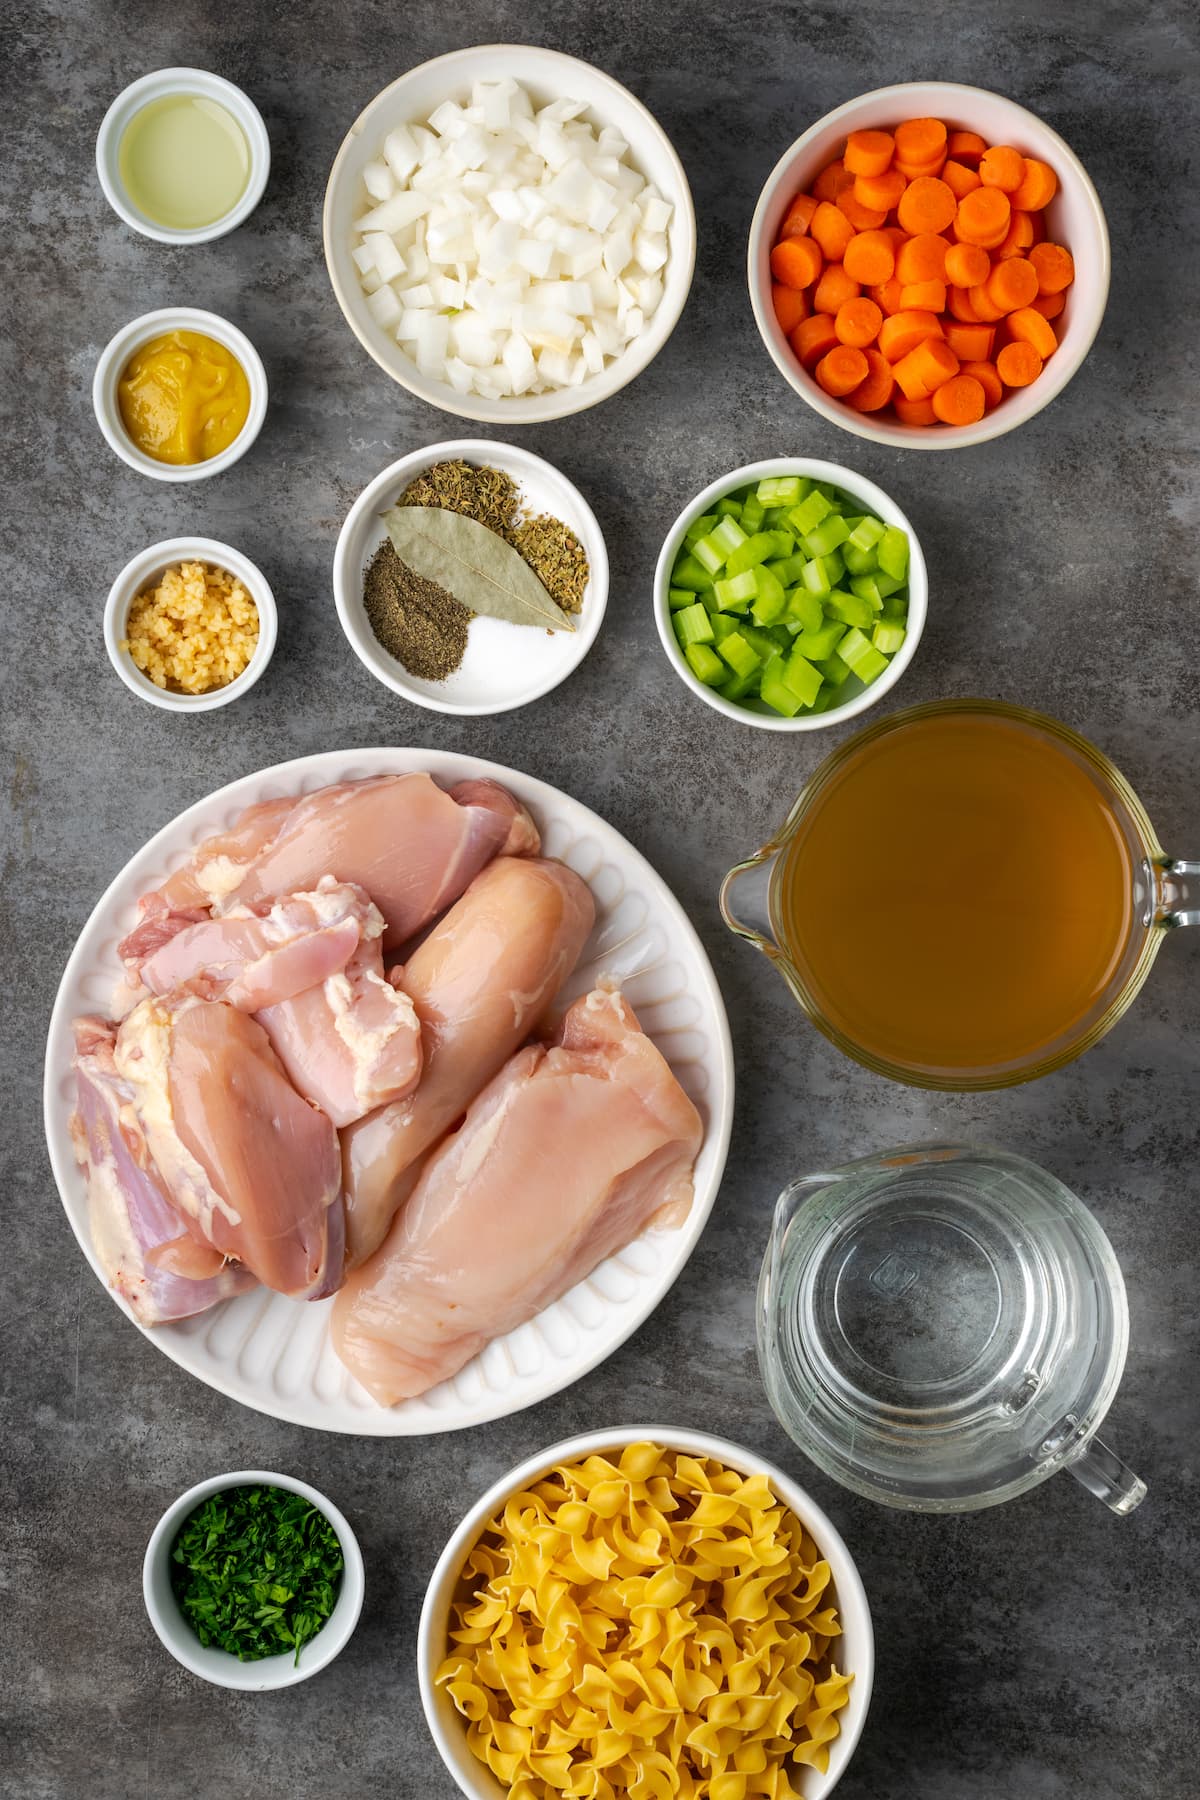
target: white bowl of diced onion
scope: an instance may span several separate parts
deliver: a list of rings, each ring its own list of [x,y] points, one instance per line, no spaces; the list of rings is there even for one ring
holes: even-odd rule
[[[372,100],[352,126],[333,164],[326,193],[323,225],[326,262],[337,301],[360,342],[393,379],[429,404],[474,420],[519,425],[566,417],[608,398],[644,369],[667,341],[686,303],[695,262],[695,216],[686,174],[664,131],[637,98],[600,70],[578,59],[531,45],[491,45],[456,51],[411,69]]]

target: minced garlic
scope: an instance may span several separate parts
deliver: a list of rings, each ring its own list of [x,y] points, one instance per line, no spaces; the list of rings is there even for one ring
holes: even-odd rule
[[[202,694],[229,684],[245,670],[257,646],[259,627],[257,606],[241,582],[226,571],[200,562],[186,562],[166,570],[157,586],[137,595],[130,608],[122,648],[129,653],[139,669],[161,688],[188,694]]]

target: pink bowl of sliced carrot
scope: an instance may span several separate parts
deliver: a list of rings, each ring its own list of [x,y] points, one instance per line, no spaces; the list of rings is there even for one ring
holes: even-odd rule
[[[1109,238],[1100,200],[1082,164],[1056,132],[1026,109],[1001,95],[955,83],[919,82],[880,89],[847,102],[810,127],[782,156],[763,188],[749,231],[748,278],[755,319],[767,350],[791,387],[832,423],[873,441],[907,449],[949,449],[984,442],[1024,424],[1060,393],[1086,358],[1104,315],[1110,278]]]

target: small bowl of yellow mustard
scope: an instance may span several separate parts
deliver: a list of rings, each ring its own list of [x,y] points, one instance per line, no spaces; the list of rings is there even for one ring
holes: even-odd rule
[[[265,417],[268,395],[266,374],[260,356],[243,332],[216,314],[192,308],[165,308],[138,317],[116,334],[100,356],[93,382],[93,405],[100,428],[109,445],[130,467],[158,481],[177,482],[205,479],[232,466],[254,443]]]

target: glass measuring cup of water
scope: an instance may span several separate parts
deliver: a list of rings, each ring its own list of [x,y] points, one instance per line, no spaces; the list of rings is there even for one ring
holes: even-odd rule
[[[1058,1179],[1018,1155],[962,1145],[917,1145],[802,1178],[789,1186],[779,1199],[758,1289],[758,1356],[770,1403],[784,1428],[811,1460],[854,1492],[898,1508],[928,1512],[970,1511],[1011,1499],[1064,1467],[1119,1515],[1132,1511],[1145,1496],[1146,1486],[1095,1436],[1119,1385],[1128,1346],[1128,1316],[1124,1284],[1114,1251],[1092,1215]]]

